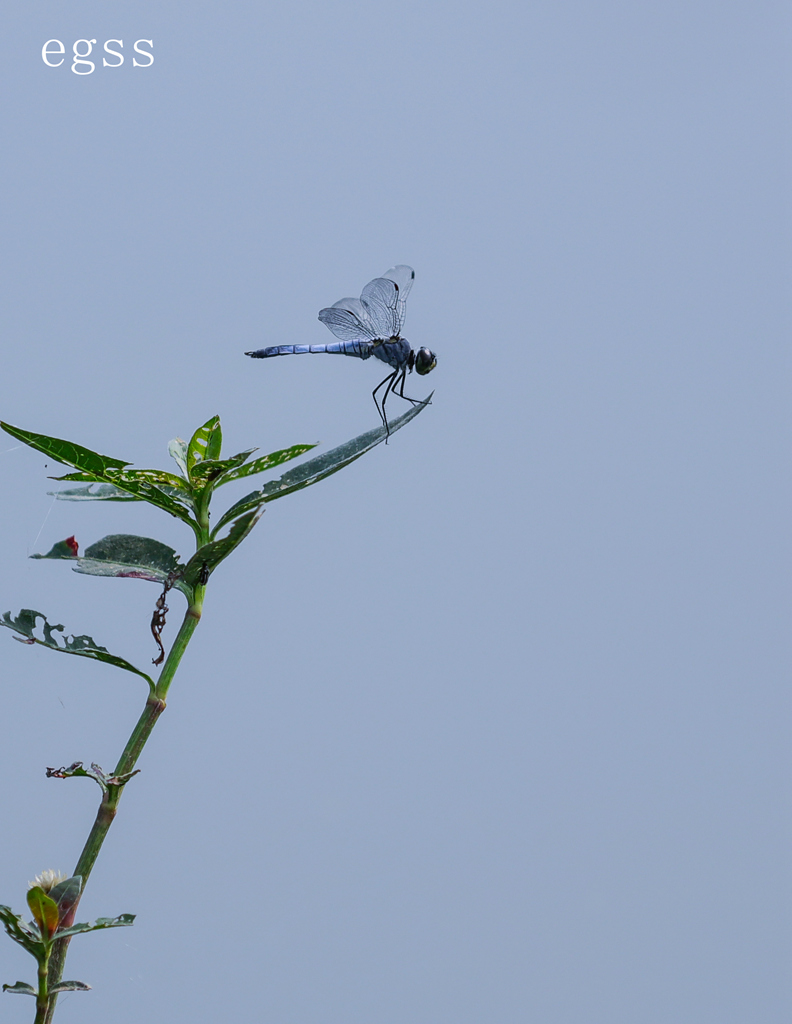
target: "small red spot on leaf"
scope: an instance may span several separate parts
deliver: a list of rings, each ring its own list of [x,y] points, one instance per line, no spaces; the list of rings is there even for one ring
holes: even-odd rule
[[[73,553],[74,557],[78,556],[79,547],[78,543],[75,538],[75,536],[72,536],[68,538],[67,537],[64,543],[70,548]]]

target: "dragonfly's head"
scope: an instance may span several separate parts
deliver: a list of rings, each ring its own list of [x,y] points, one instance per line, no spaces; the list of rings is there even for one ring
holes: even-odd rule
[[[435,354],[427,348],[421,348],[416,351],[414,363],[416,372],[420,375],[426,375],[437,366],[437,360]]]

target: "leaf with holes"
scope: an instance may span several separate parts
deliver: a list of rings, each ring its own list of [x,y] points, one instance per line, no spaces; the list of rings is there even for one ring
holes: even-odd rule
[[[12,618],[10,612],[4,613],[0,619],[0,624],[21,635],[21,642],[40,645],[56,651],[89,658],[111,664],[142,677],[146,680],[153,692],[154,683],[150,676],[135,667],[124,659],[114,655],[99,645],[89,636],[63,636],[63,646],[53,634],[57,632],[63,633],[64,627],[60,625],[50,625],[43,613],[29,609],[22,609],[16,618]],[[38,618],[43,620],[42,630],[43,638],[35,635]]]
[[[191,477],[196,464],[201,461],[218,459],[221,451],[222,435],[219,416],[214,416],[201,427],[196,430],[188,446],[186,459],[188,472]]]

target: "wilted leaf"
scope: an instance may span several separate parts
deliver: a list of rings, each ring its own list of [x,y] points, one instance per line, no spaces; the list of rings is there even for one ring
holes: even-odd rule
[[[384,427],[379,427],[298,466],[274,481],[267,482],[260,489],[245,496],[232,506],[221,518],[214,530],[213,535],[231,520],[254,508],[320,481],[347,466],[387,438],[388,434]],[[421,412],[431,400],[433,392],[420,404],[415,406],[402,416],[390,423],[390,436]]]
[[[213,541],[199,549],[186,565],[183,577],[184,583],[190,587],[194,587],[211,574],[219,563],[227,557],[250,532],[263,514],[257,507],[247,514],[240,517],[232,524],[228,534],[225,538]]]
[[[80,981],[63,981],[49,989],[50,994],[55,994],[72,991],[89,991],[91,986]]]
[[[177,464],[184,478],[188,480],[189,476],[187,466],[187,456],[188,446],[186,442],[177,437],[169,442],[168,451],[171,456]]]
[[[41,886],[32,886],[27,893],[27,902],[32,914],[44,937],[49,938],[54,934],[58,926],[59,918],[57,903],[45,893]]]
[[[3,984],[2,988],[4,992],[23,994],[28,994],[36,997],[38,992],[30,985],[20,981],[18,981],[12,985]]]
[[[89,769],[84,769],[82,761],[78,761],[67,767],[62,767],[57,769],[47,768],[46,773],[47,778],[53,778],[66,779],[74,777],[85,777],[90,778],[98,784],[104,793],[108,792],[108,787],[113,786],[121,787],[137,774],[141,773],[139,769],[117,775],[107,776],[98,764],[92,763]],[[81,880],[80,876],[73,876],[77,878]]]
[[[35,554],[28,556],[33,559],[77,559],[79,548],[74,536],[57,543],[45,554]]]
[[[108,928],[132,925],[136,915],[130,914],[123,914],[115,918],[98,918],[94,924],[84,923],[79,923],[72,926],[59,932],[57,938],[62,938],[74,935]]]
[[[102,484],[47,493],[57,499],[75,501],[138,501],[143,499],[111,484],[102,483]]]
[[[24,638],[22,642],[38,644],[59,652],[72,654],[101,661],[129,671],[140,676],[146,680],[153,691],[155,682],[146,674],[124,659],[114,655],[95,643],[93,639],[87,635],[77,636],[62,636],[63,646],[59,642],[54,633],[63,633],[63,625],[50,625],[46,617],[42,613],[29,609],[22,609],[16,618],[12,618],[9,612],[4,613],[0,620],[0,624],[13,630]],[[43,639],[36,636],[34,632],[39,618],[43,620],[42,630],[44,635]]]
[[[12,436],[20,440],[24,443],[61,463],[100,477],[104,476],[109,471],[122,469],[131,463],[102,455],[72,442],[24,430],[1,421],[0,427]]]

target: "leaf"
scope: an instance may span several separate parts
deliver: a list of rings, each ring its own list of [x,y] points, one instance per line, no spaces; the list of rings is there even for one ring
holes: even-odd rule
[[[92,763],[90,769],[84,769],[82,761],[77,761],[68,767],[63,767],[56,769],[47,767],[46,772],[47,778],[67,779],[74,777],[85,777],[90,778],[98,784],[104,793],[108,793],[108,787],[112,786],[123,787],[132,777],[140,773],[139,769],[117,775],[107,776],[98,764]]]
[[[188,446],[187,453],[187,467],[190,478],[196,463],[205,460],[216,460],[220,455],[222,440],[222,434],[220,424],[220,417],[215,415],[201,427],[196,430]]]
[[[76,488],[53,492],[46,492],[51,496],[61,500],[80,501],[95,501],[99,500],[108,501],[138,501],[143,499],[111,484],[103,483],[94,488],[90,486],[81,488]]]
[[[51,995],[70,991],[87,991],[91,990],[91,986],[80,981],[62,981],[48,990]]]
[[[61,463],[97,476],[104,476],[109,471],[122,469],[131,463],[102,455],[74,443],[25,430],[0,421],[0,427],[12,436],[20,440],[24,443]]]
[[[63,541],[56,543],[47,554],[35,554],[28,556],[33,559],[77,559],[79,547],[73,535]]]
[[[213,535],[227,523],[248,511],[261,505],[313,484],[340,470],[363,455],[388,437],[384,427],[379,427],[298,466],[276,480],[267,482],[262,488],[245,496],[224,513],[214,530]],[[402,416],[390,423],[390,436],[420,413],[431,400],[433,392],[420,404],[415,406]]]
[[[154,682],[149,676],[124,659],[112,654],[97,644],[90,636],[63,636],[63,645],[58,643],[58,639],[52,634],[63,631],[64,627],[60,625],[50,625],[43,613],[29,609],[22,609],[17,617],[12,619],[10,612],[4,613],[0,620],[0,624],[13,630],[24,638],[22,642],[41,645],[62,653],[67,653],[85,657],[111,664],[140,676],[146,680],[153,692]],[[43,620],[43,639],[34,635],[39,617]]]
[[[223,475],[222,479],[218,481],[217,486],[239,479],[266,471],[299,456],[317,446],[315,445],[295,445],[290,448],[269,454],[231,471]]]
[[[187,456],[188,446],[186,442],[177,437],[169,442],[168,451],[171,456],[177,464],[185,480],[189,479],[189,475],[187,467]]]
[[[58,928],[59,916],[57,903],[45,893],[41,886],[32,886],[27,893],[27,901],[32,914],[41,931],[43,937],[50,938]]]
[[[72,923],[71,921],[80,898],[82,887],[82,876],[76,875],[64,880],[51,888],[49,896],[57,903],[60,926],[67,927]]]
[[[168,576],[182,568],[179,562],[179,557],[175,550],[161,542],[151,538],[123,534],[121,535],[108,535],[85,549],[84,556],[78,561],[104,562],[111,563],[125,571],[94,574],[138,577],[164,583]],[[76,571],[88,572],[88,570],[76,567]]]
[[[196,525],[185,506],[178,500],[159,487],[155,486],[144,477],[138,477],[126,474],[113,474],[110,481],[120,488],[124,489],[137,496],[139,500],[143,500],[168,512],[173,516],[182,520],[197,529]]]
[[[122,914],[115,918],[98,918],[94,924],[84,923],[79,923],[60,931],[57,935],[58,939],[74,935],[108,928],[132,925],[136,915],[130,914]]]
[[[3,984],[2,988],[4,992],[23,994],[28,994],[36,997],[38,992],[30,985],[21,981],[17,981],[14,985]]]
[[[152,484],[145,474],[158,471],[133,471],[127,475],[122,472],[130,463],[104,456],[71,442],[22,430],[0,421],[2,428],[16,438],[62,463],[81,471],[78,480],[111,483],[164,510],[190,524],[194,530],[198,529],[185,508],[171,496]],[[75,479],[72,473],[68,478]],[[179,487],[183,486],[179,479]]]
[[[45,954],[45,948],[40,933],[36,927],[30,925],[20,916],[15,914],[9,906],[0,905],[0,918],[9,937],[19,944],[35,957],[39,959]]]
[[[192,472],[192,479],[197,483],[205,483],[216,481],[228,471],[238,469],[257,448],[253,448],[224,460],[205,460],[196,464]]]
[[[227,536],[222,539],[212,541],[199,549],[186,565],[183,577],[183,581],[186,586],[193,587],[206,580],[220,562],[226,558],[242,541],[251,531],[264,512],[257,507],[233,522]]]

